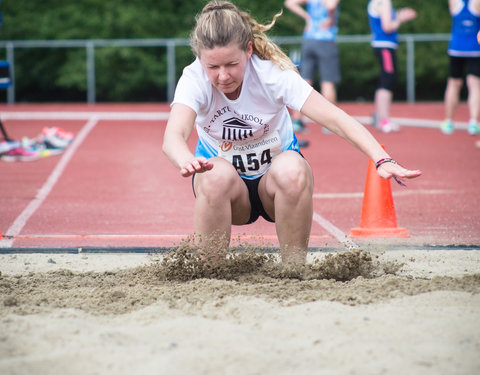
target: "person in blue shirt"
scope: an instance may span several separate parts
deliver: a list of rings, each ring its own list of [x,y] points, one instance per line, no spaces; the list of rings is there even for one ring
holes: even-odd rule
[[[468,91],[468,103],[470,118],[468,125],[468,132],[472,135],[479,134],[480,130],[478,125],[480,110],[480,46],[476,39],[480,29],[480,0],[449,0],[449,7],[452,18],[451,37],[448,49],[448,53],[450,61],[450,70],[444,97],[445,111],[445,119],[441,124],[441,129],[444,134],[451,134],[454,130],[453,119],[456,107],[459,102],[460,94],[463,83],[463,77],[466,70],[466,83]]]
[[[375,93],[375,112],[373,121],[373,125],[383,132],[387,133],[399,130],[398,125],[391,122],[389,117],[391,104],[393,97],[393,91],[396,81],[397,75],[396,56],[395,52],[398,46],[398,29],[404,23],[415,18],[417,14],[412,8],[403,8],[396,11],[393,7],[391,0],[370,0],[367,6],[367,10],[370,28],[373,36],[371,45],[380,64],[381,70],[377,89]]]
[[[337,98],[336,85],[340,82],[341,78],[338,47],[335,41],[338,33],[338,24],[339,6],[340,0],[285,0],[285,6],[297,15],[305,20],[305,28],[303,34],[303,39],[300,66],[300,71],[301,75],[310,85],[314,84],[315,76],[318,70],[320,73],[320,91],[323,96],[332,103],[336,103]],[[301,132],[305,130],[301,114],[296,111],[292,111],[292,117],[294,128],[297,132]]]

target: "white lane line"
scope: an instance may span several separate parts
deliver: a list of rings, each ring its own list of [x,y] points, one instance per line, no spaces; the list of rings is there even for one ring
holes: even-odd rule
[[[315,212],[313,214],[313,220],[321,226],[341,243],[348,249],[353,249],[360,247],[354,242],[342,231],[329,221],[322,216]]]
[[[350,193],[317,193],[313,194],[313,198],[316,199],[337,199],[342,198],[340,199],[351,198],[362,198],[363,196],[363,192],[354,192]]]
[[[440,129],[440,125],[443,120],[424,119],[397,117],[391,117],[392,122],[396,123],[402,126],[412,127],[427,128]],[[348,114],[354,118],[361,123],[365,125],[372,125],[372,116],[357,116],[350,113]],[[468,122],[455,121],[454,125],[455,129],[464,130],[468,129]],[[310,123],[314,122],[312,120],[305,116],[305,122]]]
[[[1,120],[87,120],[95,116],[100,120],[113,120],[118,121],[122,120],[129,121],[135,120],[152,121],[163,121],[168,119],[169,115],[169,111],[165,112],[160,111],[156,112],[118,112],[100,111],[96,112],[92,111],[6,111],[1,114]],[[442,120],[438,120],[395,117],[391,120],[403,126],[412,127],[439,128]],[[368,116],[353,116],[353,117],[363,124],[372,124],[372,118]],[[455,128],[464,130],[468,128],[468,122],[457,122],[455,124]]]
[[[15,220],[5,234],[6,237],[14,237],[18,235],[31,217],[45,200],[61,176],[66,167],[78,148],[87,136],[99,121],[97,117],[94,116],[87,122],[79,132],[70,146],[66,150],[54,169],[49,176],[47,180],[34,198]],[[7,238],[5,239],[0,239],[0,248],[10,247],[13,245],[14,239]]]
[[[438,120],[411,118],[391,117],[392,122],[396,123],[402,126],[440,129],[440,125],[443,120]],[[372,125],[372,117],[368,116],[352,116],[358,121],[363,124]],[[464,130],[468,129],[468,122],[455,121],[454,125],[455,129]]]
[[[48,239],[81,239],[102,238],[106,238],[113,239],[118,238],[122,239],[129,238],[157,238],[161,239],[166,238],[186,238],[190,235],[186,234],[29,234],[25,235],[18,235],[14,238],[19,239],[31,239],[35,238]]]
[[[314,211],[313,220],[316,222],[348,249],[353,249],[360,247],[354,242],[342,231],[332,223]],[[327,199],[350,198],[363,198],[363,193],[355,192],[353,193],[318,193],[313,195],[314,198],[319,199]],[[422,194],[430,195],[437,194],[450,194],[454,192],[450,190],[403,190],[392,194],[401,196],[405,195]]]
[[[393,197],[399,196],[422,195],[434,195],[449,194],[453,194],[454,192],[453,190],[431,189],[420,189],[416,190],[401,190],[392,192]],[[328,199],[351,198],[363,198],[363,192],[354,192],[350,193],[315,193],[312,198],[321,199]]]
[[[103,112],[59,111],[51,112],[35,111],[15,112],[4,112],[0,115],[2,120],[88,120],[94,117],[100,120],[113,120],[118,121],[122,120],[127,121],[137,120],[146,121],[160,121],[167,120],[169,116],[169,112]]]

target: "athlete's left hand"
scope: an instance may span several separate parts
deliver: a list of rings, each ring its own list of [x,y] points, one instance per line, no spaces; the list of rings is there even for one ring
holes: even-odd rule
[[[384,178],[389,179],[393,177],[399,184],[403,185],[403,179],[410,179],[418,177],[423,173],[419,170],[409,170],[396,163],[392,163],[388,162],[383,164],[378,167],[377,172],[380,177]]]

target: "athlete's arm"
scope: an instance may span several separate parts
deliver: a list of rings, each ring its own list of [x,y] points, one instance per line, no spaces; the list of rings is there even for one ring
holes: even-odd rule
[[[451,15],[454,15],[455,11],[459,4],[459,1],[457,0],[449,0],[449,10]]]
[[[172,106],[164,136],[163,147],[163,151],[171,161],[173,165],[180,169],[182,176],[187,177],[195,173],[200,173],[212,168],[213,164],[203,157],[195,157],[188,147],[187,140],[189,139],[195,123],[196,115],[195,111],[186,105],[177,103]]]
[[[317,123],[321,124],[350,143],[374,161],[377,162],[382,159],[388,159],[390,157],[373,136],[366,128],[357,121],[342,110],[327,100],[319,93],[315,90],[313,90],[302,107],[300,112]],[[384,163],[378,169],[378,174],[384,178],[389,178],[393,176],[400,178],[413,178],[421,175],[421,171],[417,170],[408,170],[397,164],[389,163]]]
[[[328,12],[328,16],[327,20],[323,23],[322,28],[328,29],[330,27],[336,24],[336,16],[337,8],[339,4],[340,0],[323,0],[323,2]]]
[[[392,14],[393,10],[392,5],[390,0],[383,0],[378,2],[379,9],[377,10],[380,15],[382,28],[386,33],[392,33],[398,30],[401,24],[402,24],[417,17],[416,11],[410,8],[403,8],[398,10],[395,20]]]
[[[472,4],[473,8],[477,13],[477,16],[479,12],[480,14],[480,0],[474,0]]]
[[[306,3],[308,1],[306,0],[285,0],[284,5],[294,13],[301,17],[308,23],[310,17],[308,13],[301,5]]]
[[[340,2],[340,0],[323,0],[323,2],[328,11],[332,11],[334,12],[338,6]]]

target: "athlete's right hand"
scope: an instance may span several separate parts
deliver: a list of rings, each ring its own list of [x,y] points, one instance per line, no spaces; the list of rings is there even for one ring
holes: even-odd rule
[[[214,165],[208,160],[204,157],[196,157],[191,160],[187,162],[181,167],[180,172],[183,177],[188,177],[194,174],[195,173],[202,173],[212,169]]]

